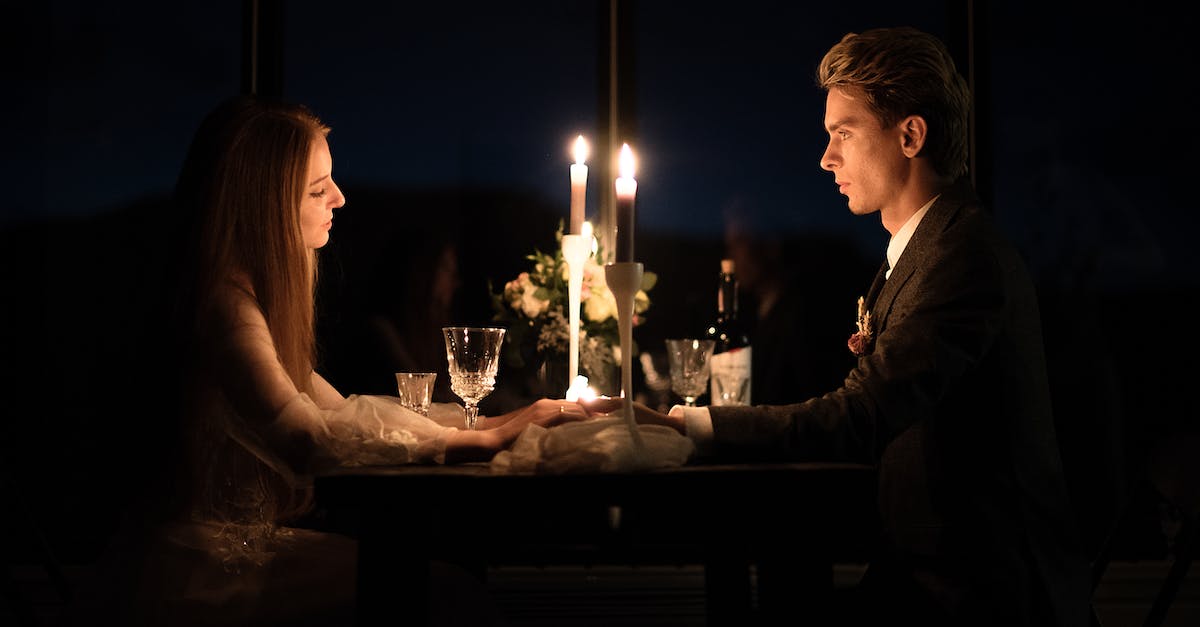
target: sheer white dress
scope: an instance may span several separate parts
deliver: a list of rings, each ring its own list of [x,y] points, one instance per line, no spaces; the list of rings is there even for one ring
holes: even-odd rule
[[[344,536],[285,526],[284,520],[306,508],[313,470],[336,465],[426,463],[444,463],[447,436],[462,419],[461,407],[435,403],[429,419],[401,406],[396,398],[360,395],[344,397],[314,371],[311,395],[299,391],[280,363],[263,314],[249,289],[231,287],[214,307],[197,343],[205,349],[191,386],[185,424],[189,430],[191,479],[177,486],[189,495],[186,513],[163,523],[134,522],[118,534],[95,575],[82,585],[68,613],[68,624],[109,625],[340,625],[352,623],[356,542]],[[434,577],[430,616],[450,624],[488,624],[492,616],[479,583],[453,569]],[[397,624],[403,624],[404,608],[397,608]],[[459,594],[471,597],[470,603],[454,600]]]

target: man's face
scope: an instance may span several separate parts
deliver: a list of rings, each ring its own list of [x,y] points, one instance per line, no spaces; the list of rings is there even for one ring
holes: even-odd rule
[[[887,209],[894,200],[907,172],[905,155],[902,151],[903,137],[899,125],[883,129],[879,120],[856,93],[833,87],[828,91],[824,122],[830,140],[820,162],[822,168],[833,173],[840,192],[847,197],[850,211],[858,216]]]

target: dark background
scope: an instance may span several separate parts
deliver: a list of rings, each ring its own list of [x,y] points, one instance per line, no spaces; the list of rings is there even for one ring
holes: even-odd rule
[[[1089,530],[1104,529],[1149,437],[1195,421],[1192,395],[1197,279],[1189,257],[1198,208],[1189,184],[1197,171],[1194,17],[1168,3],[1009,3],[975,8],[974,64],[969,67],[964,2],[850,2],[828,7],[758,0],[742,2],[629,2],[635,54],[631,143],[639,154],[638,258],[660,277],[637,342],[655,350],[666,336],[695,330],[712,315],[718,260],[728,252],[729,216],[736,216],[791,284],[800,321],[786,339],[756,335],[756,345],[774,344],[812,367],[795,389],[804,391],[844,374],[855,299],[868,286],[888,240],[876,216],[854,218],[817,161],[824,147],[823,97],[811,79],[821,54],[848,30],[908,24],[944,37],[976,80],[979,190],[1026,259],[1039,289],[1056,415],[1069,478]],[[0,354],[5,362],[5,472],[65,552],[93,551],[122,501],[112,493],[146,472],[145,420],[157,419],[147,384],[162,365],[150,357],[158,338],[170,191],[196,124],[213,105],[241,89],[242,2],[56,2],[11,7],[3,41],[5,149],[0,155],[0,279],[4,292]],[[426,245],[443,237],[457,245],[461,282],[452,308],[456,323],[489,320],[488,280],[499,286],[526,268],[525,253],[554,246],[553,231],[567,213],[569,145],[577,133],[596,138],[601,126],[596,68],[601,8],[595,1],[389,3],[297,1],[285,4],[283,94],[312,107],[330,126],[336,176],[348,198],[322,258],[321,328],[325,375],[345,393],[389,393],[390,370],[370,363],[361,331],[366,302],[405,287],[397,266],[421,276],[434,261]],[[587,214],[595,216],[604,180],[593,165]],[[754,325],[755,293],[745,290],[742,314]]]

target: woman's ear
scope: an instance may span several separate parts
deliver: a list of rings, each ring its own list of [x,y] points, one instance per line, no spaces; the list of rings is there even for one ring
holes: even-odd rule
[[[924,145],[927,135],[927,124],[923,117],[918,115],[910,115],[901,121],[900,125],[902,145],[902,150],[907,157],[912,158],[919,154]]]

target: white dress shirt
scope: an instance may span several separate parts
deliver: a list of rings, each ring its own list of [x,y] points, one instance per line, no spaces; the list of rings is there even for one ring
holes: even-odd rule
[[[889,241],[886,251],[886,258],[889,266],[884,278],[890,278],[890,274],[901,256],[917,227],[929,209],[940,195],[935,196],[909,218],[905,223]]]
[[[674,405],[668,415],[675,416],[683,416],[685,424],[685,434],[694,442],[698,456],[706,454],[711,450],[713,435],[713,428],[711,416],[707,406],[701,407],[688,407],[681,405]],[[886,252],[888,269],[885,273],[885,279],[889,278],[892,270],[898,262],[912,235],[927,212],[940,195],[935,196],[910,217],[889,241]]]

